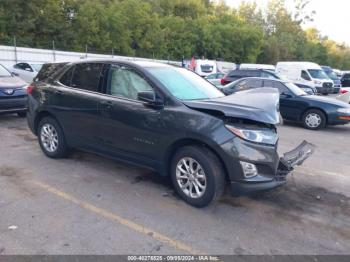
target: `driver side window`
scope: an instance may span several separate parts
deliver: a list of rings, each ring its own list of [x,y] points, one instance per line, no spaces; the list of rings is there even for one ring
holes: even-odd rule
[[[307,72],[304,70],[302,70],[301,74],[301,78],[308,81],[311,81],[311,79]]]
[[[112,65],[109,71],[108,77],[107,94],[114,96],[126,98],[134,100],[137,100],[137,96],[139,91],[153,91],[152,87],[148,83],[143,77],[130,68],[123,66]]]

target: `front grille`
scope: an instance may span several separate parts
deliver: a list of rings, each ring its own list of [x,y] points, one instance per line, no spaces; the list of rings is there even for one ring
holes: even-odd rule
[[[328,82],[330,83],[325,82],[327,83],[323,83],[323,87],[328,88],[332,88],[333,87],[333,83]]]

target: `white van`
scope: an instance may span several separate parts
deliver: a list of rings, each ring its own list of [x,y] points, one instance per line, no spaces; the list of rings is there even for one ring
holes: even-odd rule
[[[271,71],[275,71],[275,69],[276,69],[274,65],[266,64],[242,64],[238,67],[241,69],[262,69]]]
[[[276,68],[276,72],[285,77],[291,81],[298,84],[306,85],[317,88],[318,93],[325,94],[333,93],[333,82],[318,64],[309,62],[278,62]]]
[[[196,60],[196,64],[195,69],[194,71],[199,75],[203,77],[207,76],[214,73],[217,73],[217,68],[216,61],[208,60]]]

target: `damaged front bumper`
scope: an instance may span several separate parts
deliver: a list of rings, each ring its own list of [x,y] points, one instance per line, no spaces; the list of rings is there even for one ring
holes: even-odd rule
[[[280,186],[285,184],[287,180],[287,175],[293,171],[295,167],[303,164],[305,160],[309,158],[314,152],[316,147],[312,144],[305,141],[303,141],[298,147],[291,151],[286,153],[280,158],[277,170],[275,174],[271,179],[267,181],[263,181],[256,178],[251,179],[242,181],[235,181],[231,182],[231,190],[233,195],[237,196],[259,191],[264,191],[272,189]]]

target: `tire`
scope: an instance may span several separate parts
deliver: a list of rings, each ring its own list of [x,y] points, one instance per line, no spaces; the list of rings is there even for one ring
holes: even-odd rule
[[[179,196],[187,203],[198,208],[205,207],[222,196],[225,188],[225,173],[221,163],[215,155],[209,150],[203,147],[193,146],[187,146],[178,150],[172,158],[171,167],[171,179],[174,187]],[[192,161],[192,170],[197,170],[197,174],[195,171],[192,176],[188,173],[184,163],[186,163],[188,168],[190,165],[190,161]],[[183,190],[180,185],[186,186]]]
[[[18,112],[17,115],[22,118],[26,117],[26,112]]]
[[[50,117],[44,117],[40,122],[38,126],[38,130],[37,131],[39,144],[41,148],[45,155],[51,158],[65,158],[68,154],[68,148],[65,139],[64,134],[62,129],[58,123],[54,118]],[[48,135],[51,135],[51,138],[48,138]],[[53,143],[52,148],[50,145]]]
[[[325,114],[321,111],[316,109],[311,109],[304,113],[302,120],[303,122],[303,126],[307,129],[314,130],[318,130],[325,127],[326,125],[326,118]]]

